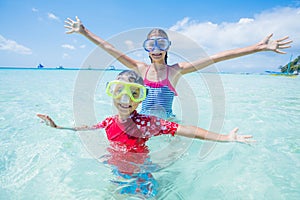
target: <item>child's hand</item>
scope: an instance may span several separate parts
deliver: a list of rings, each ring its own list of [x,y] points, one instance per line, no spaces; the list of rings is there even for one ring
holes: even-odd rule
[[[270,40],[273,35],[274,34],[271,34],[265,38],[260,42],[259,41],[258,45],[262,50],[266,50],[273,51],[277,53],[284,54],[286,54],[287,53],[279,50],[282,49],[290,48],[292,46],[286,45],[292,43],[292,40],[286,40],[290,37],[287,36],[280,39],[274,40]]]
[[[84,27],[81,22],[79,18],[76,15],[76,21],[71,20],[73,19],[67,18],[67,20],[65,22],[66,25],[63,26],[69,30],[65,32],[68,34],[70,34],[75,32],[78,33],[82,33],[84,31]]]
[[[238,142],[250,144],[249,143],[257,142],[254,140],[249,139],[252,138],[252,135],[239,135],[237,134],[238,130],[238,128],[236,128],[232,130],[228,135],[228,141]]]
[[[46,125],[54,128],[58,128],[58,127],[50,117],[46,115],[41,114],[37,114],[38,117],[41,118]]]

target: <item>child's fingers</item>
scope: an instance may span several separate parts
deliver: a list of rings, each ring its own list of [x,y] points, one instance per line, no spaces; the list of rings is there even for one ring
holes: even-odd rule
[[[37,114],[38,117],[44,120],[47,120],[49,117],[46,115],[41,114]]]

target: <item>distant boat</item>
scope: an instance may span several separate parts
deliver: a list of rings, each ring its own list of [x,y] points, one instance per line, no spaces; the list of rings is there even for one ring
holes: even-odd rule
[[[40,69],[43,68],[45,67],[41,64],[40,64],[36,67]]]
[[[113,66],[110,66],[109,65],[108,70],[114,70],[117,69]]]
[[[60,66],[56,67],[56,69],[64,69],[64,67],[63,66]]]

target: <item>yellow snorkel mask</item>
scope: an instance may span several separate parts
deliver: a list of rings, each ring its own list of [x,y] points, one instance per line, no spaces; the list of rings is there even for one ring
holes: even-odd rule
[[[125,81],[115,80],[110,82],[109,82],[106,87],[106,93],[110,96],[114,98],[119,98],[123,95],[125,94],[129,96],[131,100],[135,102],[139,102],[143,101],[146,97],[147,93],[147,88],[142,85],[137,83],[123,82]]]

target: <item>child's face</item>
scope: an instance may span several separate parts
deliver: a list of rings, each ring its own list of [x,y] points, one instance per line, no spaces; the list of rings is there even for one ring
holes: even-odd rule
[[[132,101],[130,97],[126,94],[124,94],[119,98],[113,99],[114,105],[118,111],[119,114],[123,115],[127,115],[129,116],[133,111],[137,109],[137,108],[140,103],[141,102],[136,102]]]
[[[136,109],[141,102],[146,96],[146,91],[145,87],[139,84],[130,82],[122,79],[123,80],[118,80],[112,81],[108,84],[107,89],[106,91],[108,95],[113,97],[113,102],[119,113],[119,114],[124,116],[129,115]]]
[[[152,44],[153,48],[154,48],[153,51],[149,51],[149,55],[153,61],[160,62],[160,61],[164,62],[164,59],[168,50],[169,46],[169,42],[168,40],[163,38],[162,36],[158,35],[152,35],[149,39],[148,41],[152,41],[152,43],[157,43],[156,45]],[[164,48],[154,47],[157,45],[162,47]]]

